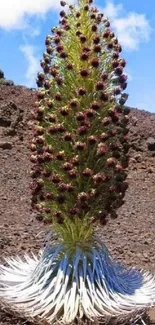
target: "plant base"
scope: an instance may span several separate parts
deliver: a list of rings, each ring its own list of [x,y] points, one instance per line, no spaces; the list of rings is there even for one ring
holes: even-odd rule
[[[91,321],[97,320],[106,322],[112,318],[116,320],[124,319],[129,319],[134,316],[140,315],[149,307],[155,305],[155,277],[148,272],[140,271],[133,268],[129,269],[122,265],[113,261],[106,247],[97,240],[89,252],[85,253],[77,247],[74,257],[64,251],[63,245],[53,246],[46,247],[37,257],[34,255],[25,255],[23,259],[19,257],[6,259],[7,266],[0,265],[0,299],[3,305],[9,306],[12,310],[19,312],[24,316],[35,320],[37,319],[42,322],[53,323],[57,321],[67,324],[74,322],[78,319],[87,319]]]

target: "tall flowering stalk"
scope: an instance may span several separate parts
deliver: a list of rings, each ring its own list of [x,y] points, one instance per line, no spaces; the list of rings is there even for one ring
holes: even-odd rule
[[[67,324],[79,320],[97,320],[106,321],[112,318],[118,321],[123,319],[140,317],[147,307],[155,303],[155,281],[153,276],[146,272],[129,269],[113,261],[106,247],[94,234],[94,227],[97,223],[106,224],[107,216],[116,217],[116,209],[122,204],[127,185],[126,181],[128,161],[128,116],[129,110],[124,106],[127,96],[124,92],[127,85],[127,78],[123,71],[127,62],[119,56],[122,50],[117,38],[111,29],[109,20],[95,8],[91,6],[92,0],[79,0],[78,7],[69,5],[67,14],[63,9],[60,13],[59,27],[52,29],[52,33],[46,37],[46,48],[41,65],[43,71],[38,73],[37,84],[39,88],[38,97],[33,115],[35,123],[34,130],[34,137],[29,145],[32,152],[31,159],[33,165],[31,174],[32,206],[43,215],[45,223],[52,224],[58,235],[59,239],[55,245],[47,245],[39,257],[26,255],[24,260],[17,258],[7,259],[8,267],[0,265],[0,296],[4,305],[9,304],[12,309],[21,313],[27,317],[52,324],[58,321]],[[62,8],[66,6],[65,2],[61,1]]]
[[[50,222],[55,221],[62,223],[65,218],[73,220],[79,217],[82,221],[85,217],[92,222],[99,220],[104,223],[109,212],[114,218],[116,208],[121,205],[127,185],[125,181],[128,158],[127,154],[129,148],[127,136],[128,110],[123,107],[126,96],[121,93],[127,86],[127,76],[122,72],[127,62],[120,58],[121,47],[110,27],[110,23],[96,8],[92,8],[87,0],[80,0],[78,9],[70,5],[68,15],[63,9],[60,13],[60,27],[52,29],[52,35],[46,36],[46,51],[41,62],[43,72],[38,73],[37,85],[41,88],[38,92],[38,100],[34,114],[36,120],[34,138],[30,146],[32,153],[31,159],[34,164],[32,175],[33,206],[44,214],[45,220]],[[62,7],[66,4],[61,1]]]

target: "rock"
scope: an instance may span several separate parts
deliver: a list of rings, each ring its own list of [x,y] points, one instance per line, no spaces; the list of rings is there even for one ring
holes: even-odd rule
[[[15,129],[10,127],[11,128],[7,128],[4,132],[4,135],[9,136],[15,136],[16,134],[16,130]]]
[[[147,168],[148,173],[153,173],[154,172],[154,168],[150,166],[150,167]]]
[[[15,83],[11,80],[7,80],[4,78],[0,78],[0,85],[11,86],[15,85],[13,84]]]
[[[4,79],[3,81],[3,85],[9,86],[13,86],[14,84],[15,83],[11,80],[8,80]]]
[[[135,164],[136,163],[136,159],[132,157],[130,159],[130,163]]]
[[[8,150],[12,149],[12,143],[3,141],[0,141],[0,148],[4,150],[6,149],[10,149]]]
[[[0,126],[7,128],[4,132],[6,132],[5,136],[6,135],[9,135],[14,136],[23,118],[23,113],[20,108],[20,107],[17,106],[14,101],[9,101],[11,102],[4,103],[0,105]]]
[[[41,221],[43,221],[43,216],[41,214],[37,214],[36,216],[36,220]]]
[[[141,169],[147,169],[147,166],[145,162],[142,162],[140,166]]]
[[[149,245],[150,243],[150,241],[149,240],[145,240],[144,243],[145,245]]]
[[[121,254],[125,253],[124,252],[122,247],[118,247],[116,250],[117,250],[117,253]]]
[[[4,77],[4,73],[0,68],[0,79],[3,79]]]
[[[135,126],[137,125],[138,119],[136,117],[132,117],[131,122],[132,120],[132,125]]]
[[[19,135],[19,140],[22,141],[24,140],[24,136],[22,135],[23,134]]]
[[[142,162],[142,156],[140,154],[136,154],[134,157],[137,162],[140,163]]]
[[[4,127],[9,127],[11,124],[11,119],[9,117],[3,116],[5,117],[1,116],[1,113],[0,115],[0,128],[1,126]]]
[[[135,149],[134,150],[138,152],[139,151],[141,151],[141,148],[137,142],[135,142],[131,144],[131,148]]]
[[[147,140],[147,144],[148,150],[153,151],[155,151],[155,138],[151,137],[150,136]]]

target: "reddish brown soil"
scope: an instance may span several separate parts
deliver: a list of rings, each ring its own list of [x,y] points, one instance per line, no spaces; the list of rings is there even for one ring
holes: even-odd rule
[[[30,113],[33,109],[35,98],[35,91],[19,86],[6,86],[0,85],[0,185],[0,259],[15,254],[22,254],[31,250],[38,252],[44,243],[44,234],[46,230],[45,226],[37,221],[30,207],[30,173],[29,150],[26,148],[31,137],[31,130]],[[130,140],[132,145],[128,179],[129,185],[125,198],[125,203],[119,210],[119,218],[112,220],[105,227],[100,230],[99,234],[108,246],[113,256],[120,260],[128,265],[134,265],[138,267],[142,267],[153,272],[155,271],[155,236],[154,232],[155,226],[155,151],[149,151],[147,147],[147,141],[148,137],[155,137],[155,114],[151,114],[143,111],[132,109],[130,116]],[[12,316],[1,310],[0,313],[0,325],[29,324],[18,318]],[[155,319],[155,314],[153,310],[150,315],[153,323]]]

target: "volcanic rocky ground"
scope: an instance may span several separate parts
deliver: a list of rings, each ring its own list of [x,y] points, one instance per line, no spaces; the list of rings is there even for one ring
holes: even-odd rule
[[[4,257],[18,254],[22,255],[26,252],[32,251],[37,253],[44,244],[45,233],[47,228],[36,219],[36,214],[31,210],[30,201],[30,171],[31,165],[29,159],[30,153],[27,146],[32,136],[32,123],[30,119],[30,114],[33,109],[36,97],[35,90],[30,90],[21,86],[0,85],[0,90],[0,261]],[[113,257],[129,266],[133,265],[139,267],[155,272],[155,114],[151,114],[147,112],[135,109],[131,109],[130,118],[130,139],[131,145],[129,171],[128,177],[129,187],[126,193],[124,205],[118,210],[118,219],[110,220],[106,226],[100,229],[99,234],[107,245],[111,252]],[[7,313],[3,310],[0,310],[0,325],[30,324],[29,322]],[[150,318],[147,323],[155,323],[155,312],[153,308],[150,314]]]

